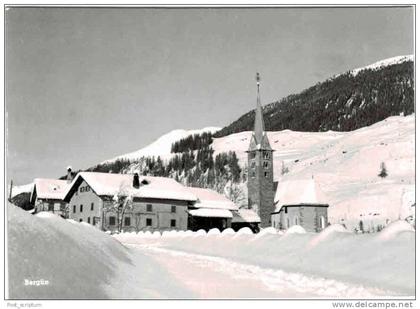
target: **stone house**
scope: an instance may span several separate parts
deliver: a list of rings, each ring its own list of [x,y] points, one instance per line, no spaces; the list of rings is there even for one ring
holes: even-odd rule
[[[186,187],[172,179],[163,177],[140,176],[136,175],[88,172],[81,172],[76,176],[66,194],[64,199],[69,205],[69,218],[81,222],[87,222],[102,230],[109,231],[117,231],[119,228],[124,231],[157,230],[186,230],[188,226],[188,207],[192,206],[197,199]],[[116,200],[125,201],[117,207]],[[122,207],[125,202],[130,207]]]
[[[272,225],[275,229],[284,230],[294,225],[299,225],[309,232],[319,232],[327,226],[328,222],[328,205],[321,189],[314,179],[308,180],[295,180],[280,182],[278,185],[275,197],[275,209],[272,215]]]

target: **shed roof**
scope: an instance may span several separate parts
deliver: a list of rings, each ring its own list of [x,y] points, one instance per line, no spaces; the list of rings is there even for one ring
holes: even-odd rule
[[[204,217],[223,218],[232,218],[232,212],[228,210],[224,209],[218,209],[204,208],[201,208],[197,209],[189,210],[188,213],[196,217]]]
[[[213,190],[209,189],[193,187],[189,187],[188,189],[192,194],[196,196],[198,200],[194,206],[198,208],[224,209],[231,210],[238,210],[238,206],[233,202],[227,198],[223,195]]]
[[[139,188],[133,188],[133,179],[134,175],[130,174],[99,173],[97,172],[81,172],[74,179],[66,195],[66,199],[70,198],[74,191],[83,179],[87,183],[98,196],[114,196],[115,194],[119,194],[125,196],[131,195],[133,197],[178,200],[191,201],[195,201],[198,199],[185,186],[170,178],[163,177],[141,176],[139,178],[141,184]]]
[[[233,223],[259,223],[262,221],[261,220],[257,213],[251,209],[240,209],[236,212],[233,212],[232,224]]]
[[[329,203],[327,203],[325,195],[317,182],[313,179],[305,179],[301,180],[293,180],[281,182],[278,183],[277,189],[274,201],[276,205],[274,213],[279,212],[284,205],[325,205]]]
[[[31,202],[35,196],[41,199],[50,199],[63,200],[67,191],[70,186],[70,184],[65,180],[52,179],[36,178],[34,181],[34,185],[31,194]]]

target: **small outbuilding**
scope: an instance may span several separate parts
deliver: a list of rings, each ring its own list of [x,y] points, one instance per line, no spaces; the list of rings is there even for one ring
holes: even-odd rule
[[[261,220],[257,213],[251,209],[242,208],[237,211],[233,212],[233,216],[231,224],[231,228],[236,231],[238,231],[242,228],[244,227],[248,227],[255,233],[259,232],[259,225],[261,221]]]
[[[299,225],[309,232],[319,232],[327,226],[328,222],[328,206],[324,193],[313,178],[308,180],[295,180],[279,182],[275,197],[275,210],[272,214],[272,226],[279,230],[284,230],[294,225]]]
[[[189,187],[190,192],[196,196],[197,200],[194,205],[189,207],[188,214],[188,229],[195,231],[201,229],[208,231],[212,228],[217,228],[222,231],[223,230],[230,227],[234,212],[238,211],[237,205],[227,198],[213,190],[203,188]]]

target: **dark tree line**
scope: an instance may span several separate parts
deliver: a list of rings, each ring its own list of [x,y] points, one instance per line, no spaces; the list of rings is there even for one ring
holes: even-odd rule
[[[238,159],[235,152],[222,153],[218,154],[213,158],[214,151],[210,146],[206,146],[196,151],[187,151],[175,154],[170,160],[165,163],[160,157],[147,157],[142,159],[141,172],[144,175],[170,177],[187,185],[192,186],[212,188],[221,191],[223,185],[230,181],[236,183],[241,180],[241,170]]]
[[[333,130],[338,131],[349,131],[370,125],[391,116],[403,114],[408,115],[414,112],[414,63],[410,61],[385,67],[378,70],[364,70],[354,76],[349,72],[315,85],[298,94],[294,94],[265,106],[263,112],[266,128],[270,131],[277,131],[286,129],[313,132]],[[255,116],[255,109],[242,116],[230,125],[215,133],[213,137],[220,137],[252,129]]]
[[[123,170],[130,166],[131,162],[130,160],[126,159],[118,159],[112,162],[108,162],[101,164],[99,164],[93,167],[87,169],[86,171],[91,172],[100,172],[107,173],[111,172],[115,173],[119,173]],[[67,178],[63,175],[63,179]]]
[[[205,133],[191,135],[176,142],[172,144],[171,151],[173,153],[180,153],[193,150],[197,150],[210,145],[212,142],[212,134],[209,132],[203,132]]]

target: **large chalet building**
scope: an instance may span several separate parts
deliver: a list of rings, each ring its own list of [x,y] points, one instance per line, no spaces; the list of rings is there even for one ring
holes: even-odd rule
[[[87,172],[82,172],[77,174],[64,196],[63,200],[68,206],[68,218],[76,221],[89,223],[104,231],[142,231],[193,230],[217,228],[221,230],[231,227],[233,217],[235,224],[240,221],[243,225],[252,227],[255,223],[259,222],[259,217],[255,214],[245,213],[239,209],[237,205],[222,195],[209,189],[187,187],[170,178],[163,177],[141,176],[137,174],[122,174]]]

